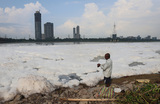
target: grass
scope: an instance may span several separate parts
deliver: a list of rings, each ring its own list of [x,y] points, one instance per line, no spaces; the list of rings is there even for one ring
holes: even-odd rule
[[[142,85],[137,85],[133,86],[133,90],[129,90],[125,92],[126,93],[120,95],[117,97],[118,99],[117,103],[128,104],[160,104],[160,86],[159,86],[156,84],[147,83],[146,85],[145,83]]]

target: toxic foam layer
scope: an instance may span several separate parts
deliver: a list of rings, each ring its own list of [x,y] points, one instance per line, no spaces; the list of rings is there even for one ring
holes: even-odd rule
[[[97,67],[97,63],[104,63],[105,61],[103,55],[108,52],[111,54],[111,58],[113,62],[113,66],[112,77],[120,77],[128,75],[144,74],[149,73],[155,73],[160,71],[160,56],[159,52],[160,48],[159,46],[159,42],[155,43],[102,43],[84,44],[54,45],[50,45],[44,46],[46,45],[28,44],[6,44],[0,45],[0,99],[9,100],[13,98],[18,92],[26,96],[35,93],[46,93],[52,91],[58,87],[70,87],[77,86],[81,83],[88,84],[86,85],[92,86],[97,85],[98,81],[103,79],[103,74],[101,69]]]
[[[20,78],[18,81],[18,86],[17,84],[18,88],[17,86],[18,93],[19,92],[25,96],[27,97],[27,96],[32,94],[35,93],[45,93],[53,91],[54,89],[53,85],[45,78],[41,76],[29,75],[28,76]]]

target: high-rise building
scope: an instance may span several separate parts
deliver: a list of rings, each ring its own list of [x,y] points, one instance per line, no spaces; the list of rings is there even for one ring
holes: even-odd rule
[[[145,39],[150,40],[151,38],[151,36],[149,34],[146,38],[145,36]]]
[[[117,34],[112,34],[112,39],[116,39],[117,38]]]
[[[78,26],[75,28],[73,28],[73,38],[76,39],[80,39],[80,27]]]
[[[77,31],[77,35],[80,35],[80,27],[78,25],[76,28]]]
[[[53,39],[54,37],[54,30],[53,23],[48,22],[44,24],[44,29],[45,39]]]
[[[73,30],[73,38],[75,38],[76,32],[74,27]]]
[[[35,39],[37,40],[41,40],[42,38],[41,25],[41,15],[40,11],[36,11],[36,13],[34,13],[35,19]]]

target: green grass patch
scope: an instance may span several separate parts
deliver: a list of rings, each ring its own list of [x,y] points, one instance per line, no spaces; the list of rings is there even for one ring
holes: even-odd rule
[[[146,85],[145,83],[142,85],[137,85],[133,86],[133,90],[128,90],[124,93],[117,96],[118,101],[117,102],[117,103],[128,104],[160,104],[160,86],[159,86],[156,84],[147,83]]]

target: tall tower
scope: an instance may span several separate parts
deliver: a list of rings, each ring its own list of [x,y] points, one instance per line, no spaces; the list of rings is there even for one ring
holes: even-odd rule
[[[41,15],[40,11],[36,11],[36,13],[34,13],[35,19],[35,39],[37,40],[41,40],[42,38],[41,25]]]
[[[113,34],[112,35],[112,39],[116,39],[117,38],[116,27],[116,26],[114,22]]]
[[[44,29],[45,39],[53,39],[54,37],[54,30],[53,23],[48,22],[44,24]]]

